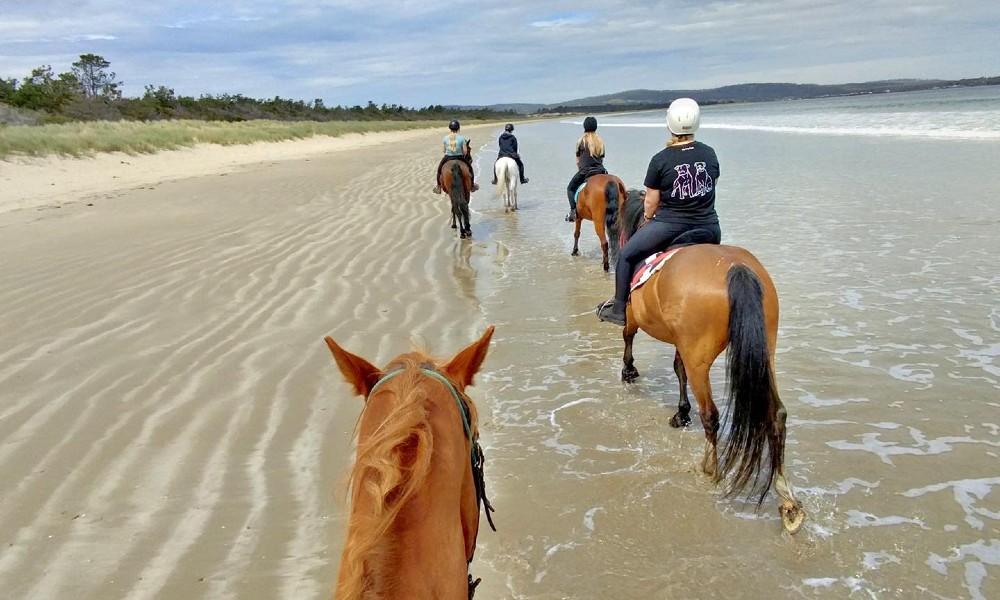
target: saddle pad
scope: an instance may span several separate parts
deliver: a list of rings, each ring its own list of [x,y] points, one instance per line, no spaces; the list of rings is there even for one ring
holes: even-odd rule
[[[656,272],[666,263],[666,261],[683,248],[676,248],[666,251],[657,253],[645,259],[637,268],[631,282],[630,291],[634,291],[641,286]]]
[[[578,199],[580,194],[582,191],[586,186],[586,181],[583,182],[577,189],[574,195],[574,204],[578,203]]]

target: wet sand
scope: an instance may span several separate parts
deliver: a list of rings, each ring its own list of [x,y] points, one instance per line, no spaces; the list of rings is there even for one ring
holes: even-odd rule
[[[322,339],[325,334],[380,365],[419,342],[440,354],[451,353],[476,338],[487,326],[474,303],[456,286],[451,252],[460,245],[447,227],[448,200],[430,193],[438,132],[424,131],[227,148],[211,147],[139,157],[108,156],[0,164],[5,194],[0,206],[0,322],[4,342],[0,355],[0,588],[6,598],[325,598],[332,590],[340,551],[344,508],[334,496],[351,454],[351,433],[362,404],[341,381]]]

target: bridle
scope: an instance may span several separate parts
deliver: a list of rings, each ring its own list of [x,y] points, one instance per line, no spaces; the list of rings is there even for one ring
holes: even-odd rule
[[[496,528],[492,520],[491,512],[495,512],[486,494],[484,474],[484,454],[478,440],[478,433],[474,435],[471,428],[470,413],[466,399],[451,381],[439,373],[432,364],[424,363],[419,367],[422,373],[442,382],[451,393],[455,400],[461,412],[465,434],[471,443],[471,454],[470,459],[474,482],[476,490],[477,504],[484,512],[491,529],[495,532]],[[403,372],[407,368],[401,367],[384,374],[371,388],[366,399],[370,398],[377,388],[390,379]],[[476,588],[482,579],[473,580],[470,573],[468,582],[469,588],[469,600],[473,598]],[[471,564],[471,555],[467,560]]]

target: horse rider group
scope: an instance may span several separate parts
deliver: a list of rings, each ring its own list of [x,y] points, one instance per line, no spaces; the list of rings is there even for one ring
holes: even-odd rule
[[[666,120],[671,137],[663,148],[650,159],[645,178],[644,221],[641,229],[632,236],[620,251],[616,266],[614,297],[603,303],[597,309],[598,319],[625,326],[625,309],[633,271],[643,259],[676,243],[721,243],[721,231],[715,207],[715,189],[720,173],[719,161],[713,148],[695,140],[694,135],[700,124],[700,107],[692,98],[678,98],[669,105]],[[604,166],[605,145],[597,133],[597,119],[589,115],[583,122],[584,133],[577,142],[575,151],[577,168],[566,189],[570,208],[566,221],[576,221],[576,194],[590,176],[607,172]],[[460,134],[460,123],[453,119],[449,125],[450,133],[443,138],[444,155],[438,167],[436,194],[441,192],[440,179],[443,163],[457,158],[465,161],[473,172],[469,140]],[[521,183],[527,183],[513,132],[514,126],[508,123],[499,139],[500,149],[498,158],[507,156],[515,160],[520,171]],[[473,181],[473,192],[479,188]]]

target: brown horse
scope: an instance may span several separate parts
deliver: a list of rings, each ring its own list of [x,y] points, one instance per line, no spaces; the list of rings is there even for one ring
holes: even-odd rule
[[[576,206],[577,216],[575,223],[574,244],[571,256],[579,256],[578,242],[580,235],[582,220],[587,219],[593,221],[596,234],[600,243],[602,252],[602,265],[605,272],[609,272],[609,246],[606,231],[612,228],[619,203],[624,201],[626,194],[626,189],[623,183],[618,177],[608,174],[597,174],[587,179],[585,186],[579,193]]]
[[[350,474],[351,510],[335,595],[336,600],[357,600],[369,598],[393,598],[469,600],[477,584],[467,572],[476,547],[481,501],[485,506],[488,520],[492,509],[486,497],[482,474],[483,457],[478,442],[478,417],[476,407],[465,393],[485,359],[493,330],[490,326],[480,339],[445,362],[435,362],[419,351],[399,355],[382,370],[337,345],[330,337],[324,338],[344,378],[366,402],[356,427],[357,443],[356,461]]]
[[[778,297],[769,273],[749,251],[735,246],[698,244],[682,248],[666,261],[665,265],[631,294],[626,313],[622,381],[632,383],[639,375],[634,365],[632,346],[637,331],[641,329],[653,338],[675,346],[673,367],[679,381],[680,395],[677,412],[669,422],[675,429],[691,424],[687,384],[696,398],[707,442],[701,469],[717,483],[730,478],[727,495],[736,495],[748,489],[751,497],[756,495],[758,510],[772,485],[779,496],[782,525],[790,534],[799,531],[806,514],[794,497],[783,473],[786,411],[778,395],[774,372],[774,358],[779,316]],[[731,403],[720,463],[717,450],[720,425],[719,412],[713,400],[709,372],[714,361],[727,346],[727,387]],[[618,220],[625,241],[637,228],[643,199],[630,196],[619,209]]]
[[[442,170],[441,183],[441,188],[447,192],[451,201],[451,229],[460,228],[460,239],[471,238],[472,234],[471,230],[469,206],[472,183],[471,173],[466,162],[460,158],[446,162]]]

